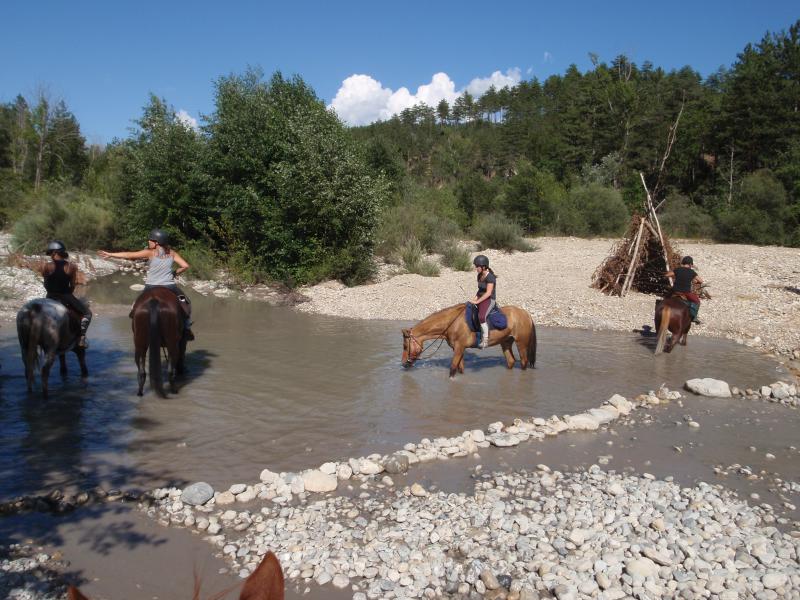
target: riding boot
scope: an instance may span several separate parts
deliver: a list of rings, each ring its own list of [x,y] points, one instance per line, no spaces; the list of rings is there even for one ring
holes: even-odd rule
[[[86,317],[83,317],[80,322],[80,332],[79,339],[77,345],[80,348],[87,349],[89,346],[88,342],[86,339],[86,334],[88,327],[90,323],[90,319]]]
[[[484,349],[488,346],[489,338],[489,328],[488,323],[481,323],[482,338],[481,339],[480,346],[479,344],[480,349]]]
[[[187,341],[192,341],[196,339],[191,329],[193,322],[187,317],[184,322],[184,335]]]

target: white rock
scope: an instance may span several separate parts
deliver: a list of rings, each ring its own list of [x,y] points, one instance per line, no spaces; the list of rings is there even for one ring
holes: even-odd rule
[[[136,283],[138,284],[133,284],[129,286],[129,290],[130,289],[134,291],[143,291],[144,289],[144,284],[140,284]]]
[[[570,430],[576,431],[585,430],[595,430],[599,428],[599,423],[597,419],[586,413],[582,413],[577,415],[565,416],[564,420]]]
[[[336,475],[339,480],[347,480],[351,478],[353,474],[353,471],[349,464],[343,463],[338,466],[336,471]]]
[[[410,489],[411,494],[418,497],[424,497],[430,494],[418,483],[413,483]]]
[[[654,577],[658,572],[658,567],[653,561],[647,558],[638,558],[640,559],[629,560],[624,569],[632,576],[640,576],[645,578],[650,577]]]
[[[272,472],[268,469],[263,469],[260,475],[260,480],[264,483],[268,484],[274,482],[278,476],[277,474]]]
[[[483,430],[477,429],[470,432],[473,440],[477,443],[479,443],[485,441],[485,434]]]
[[[614,407],[609,405],[599,408],[592,408],[587,411],[589,415],[597,419],[600,424],[605,424],[617,419],[619,416],[619,411]]]
[[[384,467],[378,463],[368,459],[362,459],[359,464],[359,472],[366,475],[372,475],[380,473],[384,470]]]
[[[335,491],[338,486],[338,478],[334,475],[322,472],[321,470],[310,470],[303,473],[302,480],[306,491],[319,493]]]
[[[761,581],[763,585],[766,589],[776,589],[783,586],[787,583],[788,579],[787,575],[783,573],[777,572],[769,572],[762,577]]]
[[[215,503],[220,506],[224,505],[231,504],[235,502],[235,498],[234,494],[229,491],[224,492],[220,493],[215,497]]]
[[[338,468],[337,464],[332,462],[327,462],[320,466],[319,470],[323,473],[332,475],[336,473]]]
[[[710,378],[698,378],[685,381],[685,388],[699,395],[710,397],[717,397],[730,398],[732,395],[728,383],[723,381]]]
[[[633,405],[624,397],[618,394],[614,394],[613,396],[609,398],[607,402],[618,410],[621,415],[628,415],[632,411]]]

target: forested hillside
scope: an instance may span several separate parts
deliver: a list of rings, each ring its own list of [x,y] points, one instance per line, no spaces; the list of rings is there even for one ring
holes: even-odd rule
[[[474,98],[465,92],[452,105],[416,106],[384,122],[348,130],[299,76],[287,80],[279,72],[265,80],[257,70],[214,81],[215,108],[197,130],[180,120],[165,98],[150,97],[129,136],[102,147],[88,144],[70,107],[44,90],[0,104],[0,226],[13,229],[18,246],[28,252],[40,251],[48,238],[59,237],[75,248],[141,245],[148,230],[157,225],[171,230],[200,275],[222,265],[246,280],[278,279],[293,284],[333,277],[356,283],[370,276],[373,251],[423,273],[428,268],[420,258],[426,251],[443,253],[445,265],[465,267],[454,241],[470,235],[490,247],[518,248],[520,234],[618,235],[643,199],[640,171],[662,208],[662,223],[673,236],[707,237],[725,241],[800,246],[800,20],[783,32],[770,34],[743,49],[730,66],[704,78],[690,67],[668,72],[650,63],[635,64],[622,55],[609,63],[592,56],[593,69],[583,73],[574,66],[541,82],[536,78]]]

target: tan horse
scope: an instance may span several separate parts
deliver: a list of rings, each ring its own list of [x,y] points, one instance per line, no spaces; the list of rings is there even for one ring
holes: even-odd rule
[[[410,329],[403,329],[403,347],[402,362],[405,367],[411,367],[423,351],[423,345],[425,341],[441,339],[445,340],[454,352],[450,368],[450,378],[454,377],[457,371],[464,373],[464,353],[467,348],[475,346],[476,334],[469,329],[465,319],[465,304],[459,304],[439,311],[426,318]],[[535,366],[537,343],[535,325],[532,317],[526,310],[513,306],[506,306],[500,309],[507,318],[507,328],[500,330],[490,330],[489,345],[501,344],[509,370],[513,368],[516,360],[511,347],[516,342],[523,371],[529,366]]]
[[[276,556],[271,552],[267,552],[259,567],[251,574],[245,582],[238,600],[284,600],[284,578],[281,566]],[[76,588],[70,585],[67,596],[68,600],[90,600]],[[199,582],[196,582],[192,600],[200,600]],[[212,597],[218,600],[224,597],[227,592]]]

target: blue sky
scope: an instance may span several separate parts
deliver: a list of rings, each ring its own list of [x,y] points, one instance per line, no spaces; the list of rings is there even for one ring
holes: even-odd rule
[[[419,99],[451,98],[464,89],[479,92],[488,85],[561,73],[573,62],[583,70],[590,68],[589,51],[608,61],[623,52],[639,64],[647,60],[667,69],[690,65],[704,76],[733,63],[747,42],[758,42],[766,32],[787,29],[800,15],[798,1],[614,2],[379,2],[210,2],[45,0],[38,2],[5,1],[0,41],[0,101],[8,102],[18,94],[31,95],[41,84],[69,104],[89,142],[105,142],[125,136],[151,92],[163,97],[191,120],[213,111],[213,80],[251,65],[301,76],[350,124],[382,117]]]

